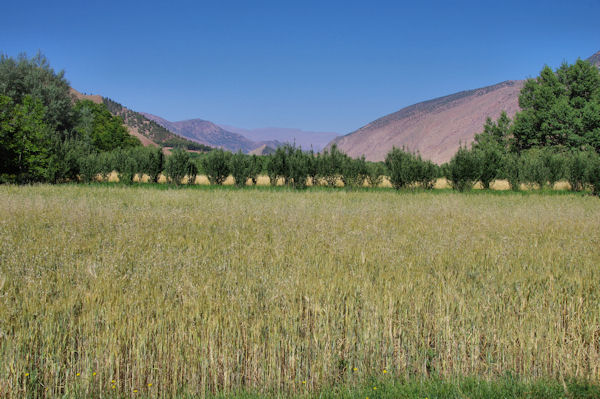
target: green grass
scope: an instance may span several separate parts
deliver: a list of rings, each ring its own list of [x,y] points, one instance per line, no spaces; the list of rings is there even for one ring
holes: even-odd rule
[[[315,188],[302,191],[266,187],[241,189],[197,187],[173,190],[165,186],[74,185],[42,186],[0,186],[0,397],[130,397],[136,388],[138,397],[246,396],[295,397],[532,397],[597,397],[600,361],[600,202],[595,197],[576,194],[512,193],[397,192],[390,190],[353,191]]]

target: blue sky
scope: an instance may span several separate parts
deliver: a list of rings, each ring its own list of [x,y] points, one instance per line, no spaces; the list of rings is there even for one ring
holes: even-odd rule
[[[565,61],[572,63],[579,57],[585,58],[600,50],[600,1],[442,1],[438,2],[364,1],[257,1],[220,0],[180,2],[12,1],[2,5],[0,52],[12,56],[24,51],[31,55],[41,49],[56,70],[64,69],[73,87],[83,92],[107,96],[135,110],[154,113],[170,120],[197,118],[247,128],[273,126],[348,133],[377,118],[413,103],[506,80],[536,76],[545,63],[555,68]]]

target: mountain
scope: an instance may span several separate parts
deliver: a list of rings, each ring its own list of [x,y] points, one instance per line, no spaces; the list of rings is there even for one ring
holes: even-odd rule
[[[240,134],[253,141],[264,143],[271,147],[275,148],[285,143],[294,143],[306,150],[311,148],[318,152],[322,150],[329,142],[339,135],[338,133],[328,132],[323,132],[307,131],[299,129],[271,127],[254,129],[247,129],[235,127],[227,125],[219,125],[223,128],[229,131]]]
[[[89,100],[97,104],[104,103],[111,114],[122,118],[125,126],[130,134],[139,139],[143,146],[149,146],[162,147],[168,154],[168,149],[172,147],[183,147],[193,151],[207,151],[211,149],[210,147],[188,140],[177,135],[145,117],[139,113],[131,110],[112,100],[98,95],[91,95],[83,94],[71,87],[70,91],[74,100]]]
[[[269,155],[276,152],[276,151],[273,147],[266,145],[268,144],[264,144],[249,152],[249,155]]]
[[[525,81],[507,81],[494,85],[458,93],[415,104],[378,119],[355,131],[332,140],[328,145],[336,144],[343,151],[354,158],[363,155],[369,160],[381,161],[393,146],[400,148],[404,147],[411,151],[418,151],[423,158],[431,160],[439,164],[449,161],[461,144],[470,144],[476,134],[482,131],[483,125],[487,117],[497,118],[503,110],[512,118],[518,110],[518,96]],[[586,60],[600,68],[600,51]]]
[[[471,143],[475,134],[480,132],[487,117],[497,118],[504,109],[511,118],[518,110],[518,95],[525,81],[506,81],[495,85],[461,92],[412,105],[376,120],[350,134],[334,139],[330,144],[336,143],[338,148],[352,157],[365,156],[367,160],[382,161],[393,146],[400,148],[404,147],[411,151],[418,151],[424,159],[428,159],[440,164],[449,161],[461,144]]]
[[[600,51],[599,51],[587,59],[587,61],[600,68]]]
[[[211,149],[209,146],[189,140],[174,133],[146,117],[140,113],[129,109],[118,103],[108,98],[101,97],[103,102],[111,113],[122,118],[130,133],[139,139],[146,146],[150,145],[164,147],[162,148],[182,147],[192,151],[208,151]]]
[[[172,122],[152,114],[146,113],[141,113],[144,117],[157,123],[170,131],[193,141],[214,147],[220,147],[230,151],[236,151],[241,150],[246,153],[254,149],[260,145],[247,138],[240,134],[231,132],[220,127],[211,122],[200,119],[194,119],[175,122]]]

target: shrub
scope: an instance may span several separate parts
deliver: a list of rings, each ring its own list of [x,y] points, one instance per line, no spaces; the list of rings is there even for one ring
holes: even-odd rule
[[[436,179],[438,175],[438,166],[432,162],[422,160],[419,155],[415,160],[417,173],[416,178],[422,188],[427,189],[431,189],[434,187]]]
[[[256,155],[252,155],[250,159],[250,177],[253,185],[256,185],[258,177],[263,170],[263,158]]]
[[[267,161],[266,169],[272,186],[276,186],[279,178],[283,178],[285,184],[287,184],[288,176],[287,153],[285,147],[278,147],[276,151],[268,156]]]
[[[165,166],[165,159],[164,154],[161,147],[155,148],[147,148],[145,152],[145,161],[143,169],[143,173],[147,174],[152,182],[156,183]]]
[[[448,178],[452,187],[457,190],[460,191],[470,190],[480,177],[481,175],[481,161],[479,156],[473,151],[461,146],[448,165]]]
[[[338,149],[336,144],[333,144],[329,150],[324,150],[321,156],[317,160],[317,172],[318,178],[321,178],[326,181],[327,185],[332,187],[336,186],[338,180],[342,174],[343,164],[347,156]]]
[[[230,173],[230,161],[231,153],[223,151],[222,149],[216,149],[209,152],[202,160],[202,166],[211,184],[222,185],[229,175]]]
[[[188,182],[194,183],[197,172],[196,164],[192,161],[188,152],[181,149],[175,149],[172,153],[166,160],[165,171],[168,181],[178,185],[183,183],[183,179],[188,175]]]
[[[593,154],[586,151],[576,151],[571,153],[567,161],[566,176],[567,179],[570,184],[573,191],[580,191],[584,190],[589,179],[589,170],[594,159]]]
[[[536,183],[540,190],[544,188],[549,180],[550,171],[545,161],[544,153],[538,149],[530,149],[532,150],[525,151],[521,153],[521,159],[520,166],[521,170],[520,174],[522,181],[526,183],[531,189]]]
[[[233,177],[235,181],[235,185],[239,187],[245,186],[247,181],[252,175],[252,168],[251,159],[240,151],[237,153],[232,155],[230,161],[230,170]]]
[[[303,152],[299,147],[297,148],[292,146],[287,149],[289,151],[287,159],[288,170],[287,175],[289,179],[289,183],[291,183],[293,187],[301,189],[306,187],[310,165],[310,155]]]
[[[99,158],[97,154],[93,153],[86,156],[80,157],[79,163],[80,177],[83,182],[88,183],[92,182],[95,179],[96,175],[100,173],[100,167]]]
[[[418,170],[418,166],[413,155],[403,150],[394,147],[386,156],[385,160],[385,164],[390,174],[389,178],[392,185],[395,189],[400,189],[409,186],[417,181]]]
[[[386,170],[384,164],[380,162],[370,162],[366,164],[367,168],[367,174],[366,178],[368,183],[370,187],[377,187],[383,182],[383,178],[386,173]]]
[[[548,180],[550,188],[554,187],[555,183],[559,181],[565,177],[566,160],[563,154],[554,152],[551,148],[546,148],[543,152],[544,163],[548,171]]]
[[[594,195],[600,196],[600,157],[596,154],[593,156],[588,169],[588,182],[591,186]]]
[[[365,179],[368,173],[366,163],[364,156],[358,159],[355,159],[348,157],[345,158],[342,165],[342,170],[341,177],[345,187],[354,187],[352,188],[361,187],[364,183]]]
[[[488,144],[490,145],[481,146],[474,150],[479,159],[480,165],[480,174],[479,179],[484,189],[489,189],[491,182],[498,178],[503,166],[503,157],[504,153],[501,147],[492,143]]]

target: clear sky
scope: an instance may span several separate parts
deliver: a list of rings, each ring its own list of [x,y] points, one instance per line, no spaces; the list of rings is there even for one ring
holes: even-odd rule
[[[565,61],[572,63],[579,57],[585,58],[600,50],[600,0],[548,1],[334,1],[320,0],[232,1],[228,0],[139,2],[119,1],[45,1],[7,1],[1,6],[0,51],[12,57],[23,51],[31,55],[41,49],[56,70],[64,69],[68,80],[79,91],[107,96],[135,110],[153,113],[170,120],[197,118],[247,128],[274,126],[348,133],[377,118],[413,103],[506,80],[536,76],[545,63],[555,68]]]

